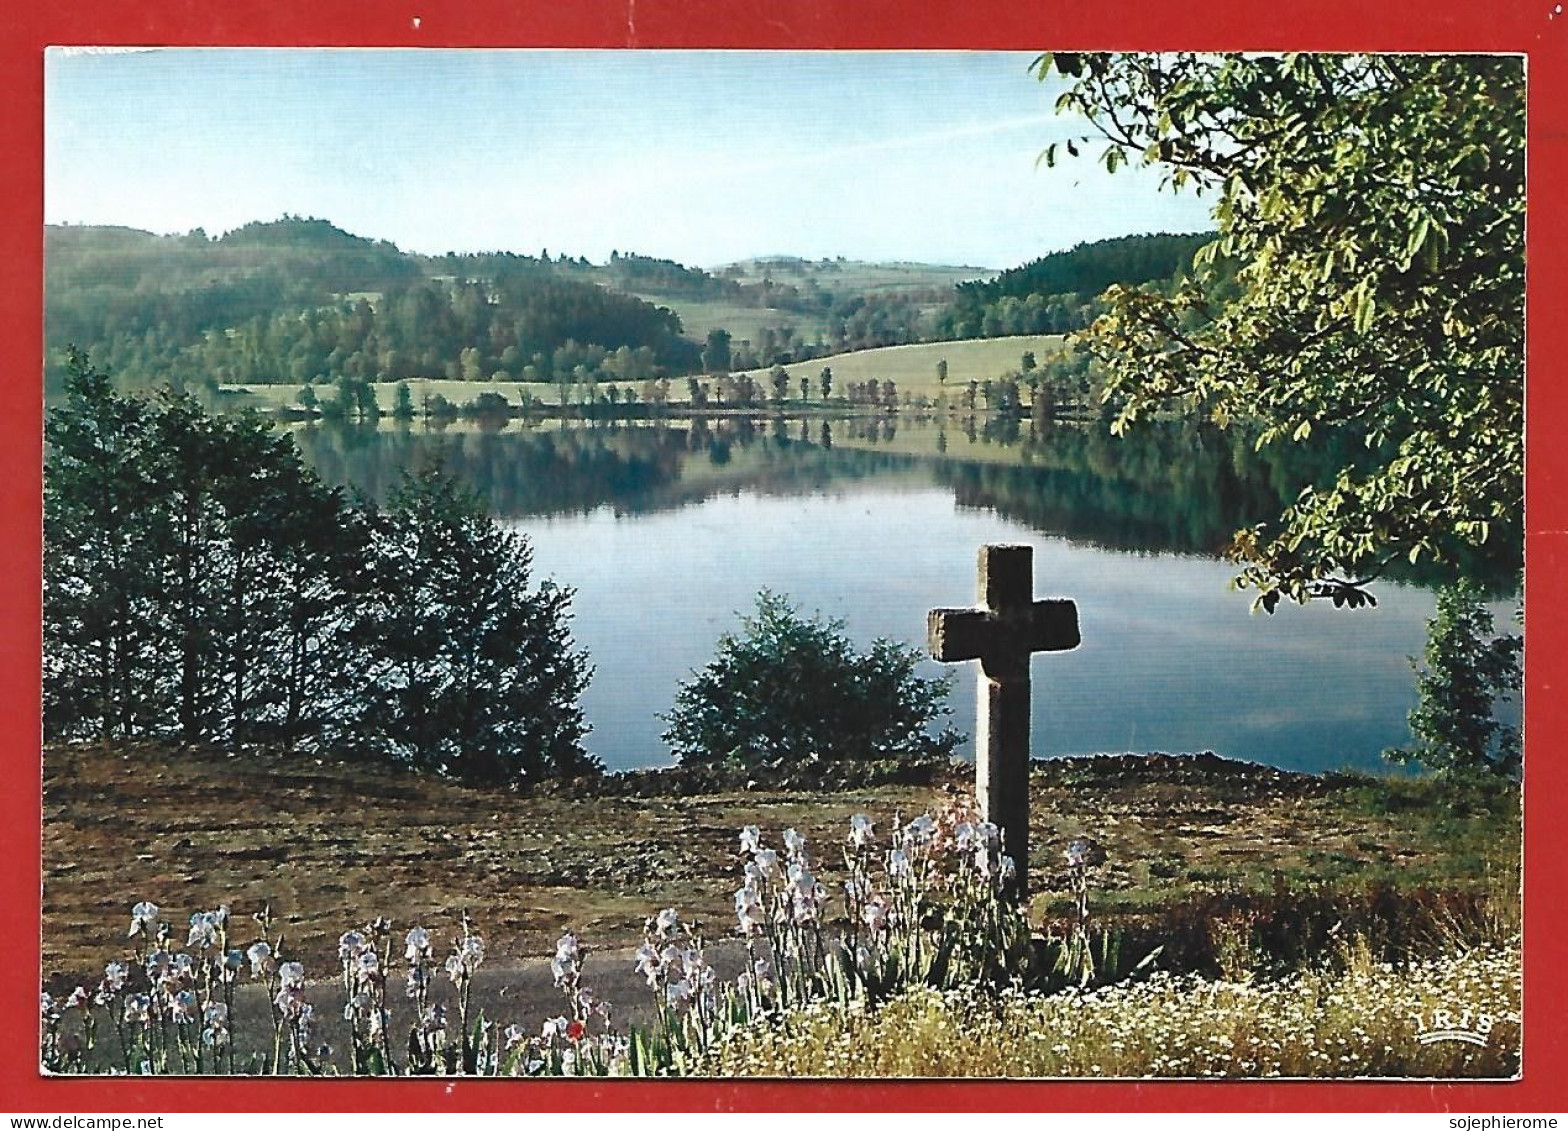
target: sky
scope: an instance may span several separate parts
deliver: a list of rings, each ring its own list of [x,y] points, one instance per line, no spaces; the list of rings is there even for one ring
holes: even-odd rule
[[[1050,141],[1083,132],[1084,122],[1054,114],[1055,90],[1033,78],[1030,53],[931,53],[284,49],[170,49],[106,54],[50,50],[45,60],[45,218],[48,223],[119,224],[165,233],[201,227],[210,235],[287,214],[324,218],[353,233],[425,253],[490,250],[579,255],[601,263],[616,249],[708,267],[764,254],[908,261],[1003,268],[1088,240],[1150,231],[1192,231],[1211,227],[1206,201],[1161,189],[1155,171],[1121,169],[1112,177],[1088,157],[1049,168],[1036,159]]]

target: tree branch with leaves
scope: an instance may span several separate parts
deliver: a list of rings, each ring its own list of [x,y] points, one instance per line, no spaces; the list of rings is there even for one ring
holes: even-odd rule
[[[1226,427],[1242,421],[1256,427],[1258,445],[1301,443],[1333,430],[1352,430],[1366,454],[1322,482],[1309,484],[1280,515],[1238,532],[1228,551],[1241,568],[1237,581],[1271,612],[1283,598],[1331,597],[1338,605],[1371,603],[1364,586],[1398,560],[1452,561],[1477,551],[1517,558],[1523,494],[1524,156],[1524,67],[1517,56],[1134,55],[1050,53],[1033,64],[1037,77],[1067,80],[1056,107],[1087,122],[1084,135],[1045,149],[1048,166],[1098,140],[1106,169],[1135,164],[1163,168],[1167,187],[1212,196],[1219,238],[1198,253],[1194,274],[1171,295],[1115,286],[1105,295],[1106,312],[1081,339],[1103,368],[1118,433],[1154,412],[1178,407]]]

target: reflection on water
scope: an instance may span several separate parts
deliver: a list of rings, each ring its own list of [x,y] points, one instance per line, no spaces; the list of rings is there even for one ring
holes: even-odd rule
[[[404,468],[438,457],[532,539],[537,570],[577,589],[574,632],[597,669],[584,705],[595,730],[588,743],[613,769],[666,763],[657,713],[669,709],[678,682],[704,663],[762,586],[788,594],[804,607],[843,617],[862,645],[879,634],[922,645],[925,609],[973,600],[975,550],[985,541],[1033,543],[1039,595],[1067,595],[1079,602],[1085,644],[1076,652],[1035,658],[1034,748],[1037,756],[1110,750],[1212,750],[1292,768],[1379,767],[1382,747],[1405,742],[1415,686],[1406,656],[1420,652],[1433,598],[1417,585],[1381,584],[1378,608],[1354,613],[1316,607],[1253,616],[1248,597],[1227,590],[1232,569],[1215,557],[1236,527],[1267,517],[1343,453],[1296,449],[1261,457],[1243,435],[1165,423],[1120,440],[1088,428],[1057,426],[1035,433],[1027,422],[935,421],[892,417],[776,419],[734,416],[660,424],[359,429],[304,428],[295,433],[304,453],[326,478],[384,498]],[[956,722],[972,729],[974,676],[964,665],[954,670]]]
[[[303,428],[294,433],[307,458],[332,482],[353,485],[374,497],[385,497],[403,469],[436,458],[475,488],[502,517],[583,514],[606,505],[625,515],[670,509],[738,490],[789,495],[838,483],[897,475],[948,486],[963,505],[999,510],[1040,528],[1112,548],[1214,553],[1239,524],[1271,513],[1295,490],[1303,471],[1263,463],[1240,434],[1200,433],[1170,422],[1120,441],[1088,428],[1061,426],[1036,434],[1026,422],[902,420],[893,416],[838,419],[795,419],[735,416],[657,424],[596,425],[417,428]]]

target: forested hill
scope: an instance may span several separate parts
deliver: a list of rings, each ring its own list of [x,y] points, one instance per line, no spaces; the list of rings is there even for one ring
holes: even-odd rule
[[[285,291],[271,295],[273,301],[295,294],[319,297],[359,291],[377,291],[421,277],[420,265],[391,244],[356,237],[322,220],[287,219],[268,223],[253,223],[211,240],[199,229],[181,236],[160,236],[130,228],[87,226],[45,226],[45,264],[51,315],[82,315],[120,292],[178,295],[193,303],[203,291],[259,290],[246,284],[259,280]],[[122,301],[106,312],[119,318],[127,314]]]
[[[669,310],[597,283],[587,261],[507,254],[415,256],[388,243],[359,238],[321,220],[287,217],[277,222],[249,224],[214,240],[199,230],[185,235],[160,236],[125,228],[74,226],[45,228],[46,339],[52,376],[67,343],[80,346],[129,385],[231,382],[302,383],[344,377],[387,380],[413,376],[550,379],[556,367],[596,366],[617,356],[628,377],[643,376],[657,367],[685,373],[698,364],[699,345],[682,336],[680,319]]]
[[[51,384],[57,385],[65,345],[81,346],[124,387],[397,380],[411,377],[539,381],[635,381],[703,372],[702,350],[714,342],[733,342],[736,369],[788,363],[835,352],[931,340],[957,281],[985,273],[982,269],[775,259],[734,264],[713,272],[664,259],[617,251],[602,266],[568,254],[496,252],[423,256],[350,234],[324,220],[287,217],[209,238],[202,230],[167,237],[126,228],[81,226],[46,227],[46,336]]]
[[[1095,298],[1112,284],[1135,285],[1164,282],[1188,270],[1196,250],[1216,238],[1213,232],[1137,235],[1079,244],[1066,251],[1053,253],[1005,272],[990,280],[961,283],[956,287],[956,301],[942,324],[949,337],[960,338],[1028,333],[1061,333],[1083,328],[1096,312]]]
[[[1066,332],[1088,324],[1105,285],[1165,280],[1185,268],[1208,235],[1141,236],[1080,245],[995,276],[978,268],[773,258],[708,270],[617,250],[604,265],[551,252],[418,255],[348,233],[323,219],[288,218],[248,224],[215,239],[200,230],[166,237],[122,227],[52,226],[45,229],[46,390],[58,388],[65,345],[83,348],[124,387],[397,381],[415,377],[590,384],[600,381],[640,382],[703,372],[705,357],[726,356],[736,370],[796,363],[834,353],[944,339]]]

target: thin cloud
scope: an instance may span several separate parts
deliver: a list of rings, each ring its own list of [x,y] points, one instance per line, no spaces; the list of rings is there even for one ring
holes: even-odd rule
[[[922,149],[967,139],[994,135],[1025,129],[1037,129],[1059,119],[1053,111],[990,121],[972,122],[928,131],[818,148],[805,153],[795,149],[777,156],[753,159],[712,161],[705,167],[709,175],[733,178],[799,170],[808,167],[840,164],[849,159],[874,153]],[[636,179],[623,181],[601,193],[608,199],[623,199],[642,195],[651,187],[687,184],[690,178],[690,169],[683,165],[676,168],[642,169]]]
[[[958,140],[1004,133],[1029,127],[1039,127],[1056,119],[1053,111],[986,122],[973,122],[931,131],[828,147],[812,153],[738,164],[727,169],[736,173],[760,172],[808,164],[820,164],[834,162],[863,154],[920,148]]]

